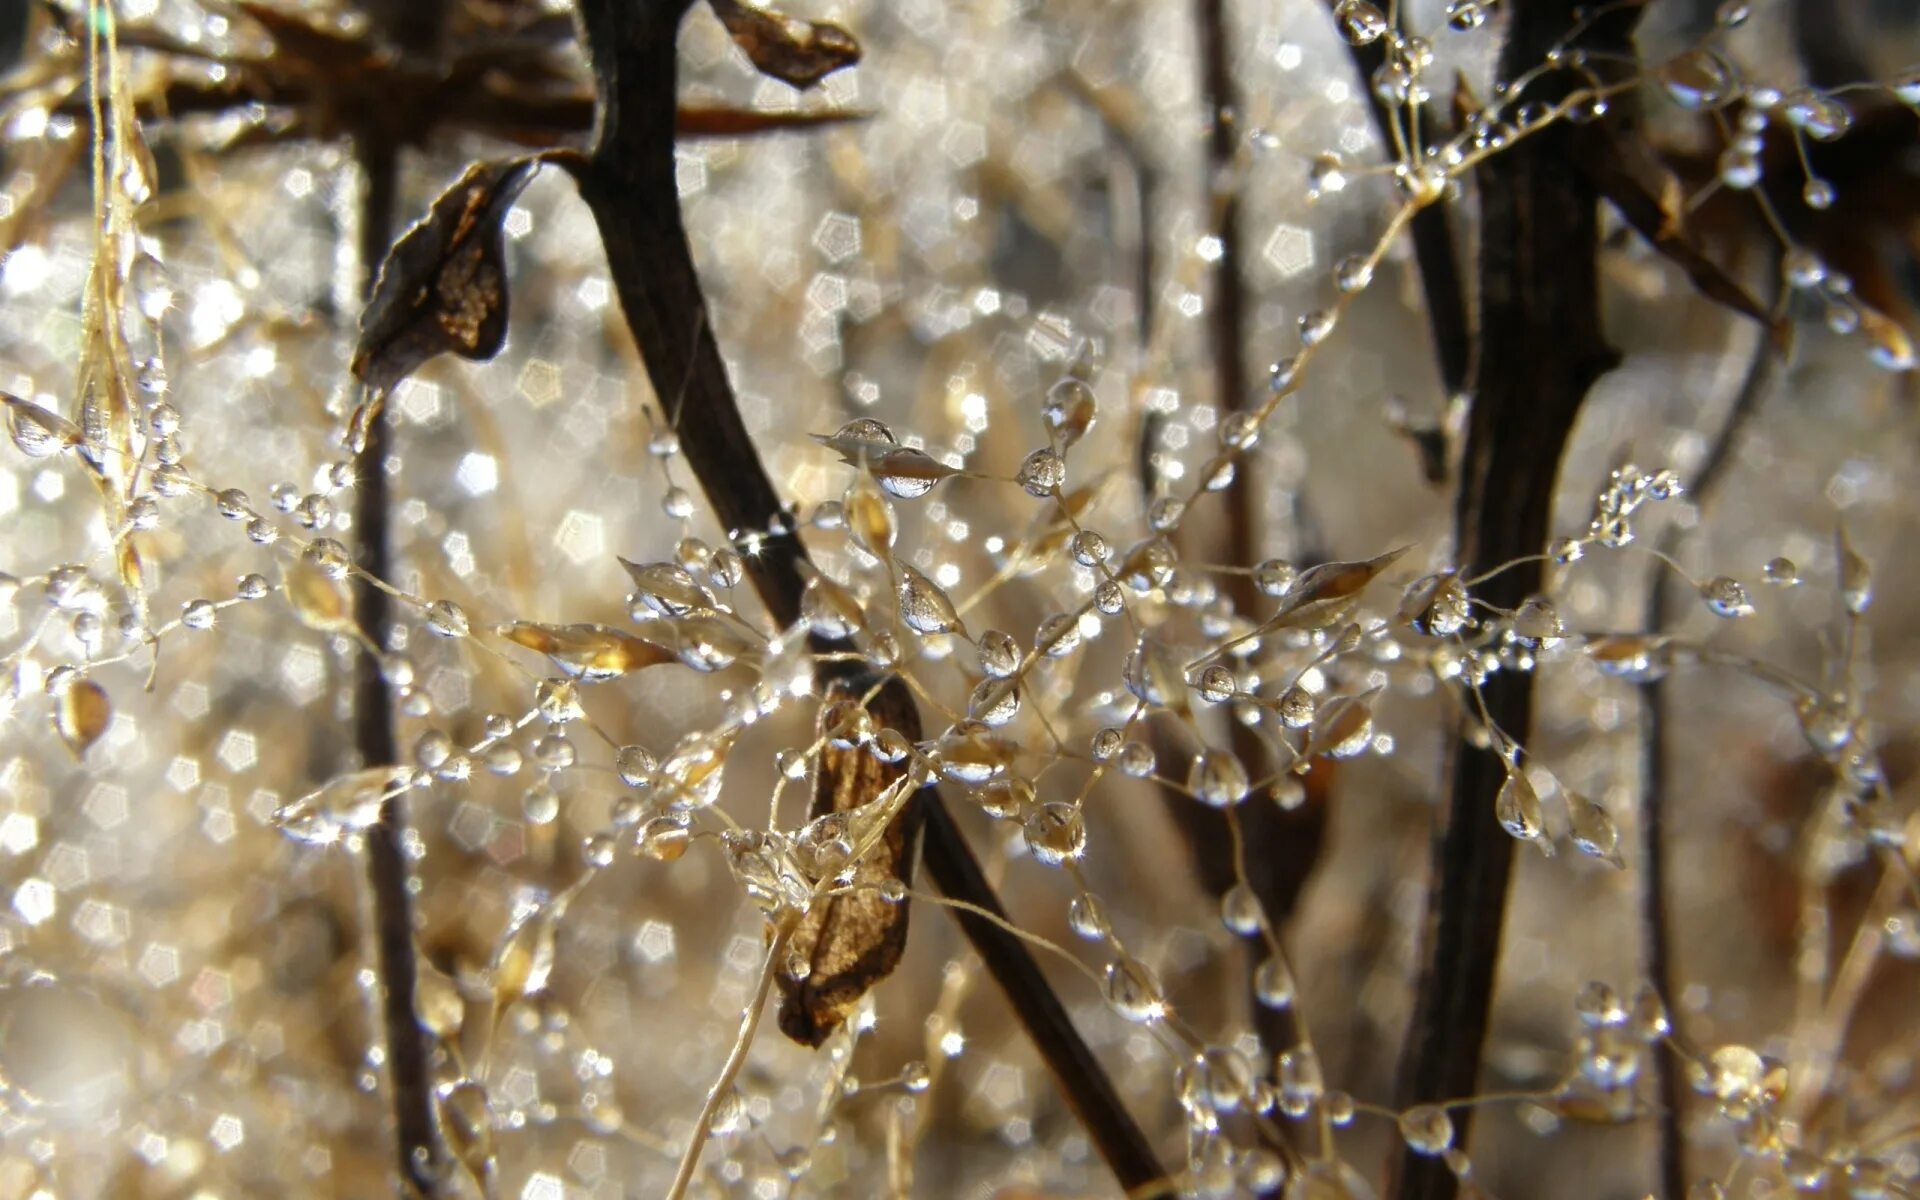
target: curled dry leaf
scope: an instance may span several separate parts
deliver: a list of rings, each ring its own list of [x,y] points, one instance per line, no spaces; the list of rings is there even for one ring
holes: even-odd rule
[[[850,871],[852,888],[816,902],[798,924],[776,981],[783,995],[777,1023],[788,1037],[803,1045],[818,1046],[842,1023],[867,992],[894,970],[905,948],[910,908],[905,900],[890,901],[882,893],[883,886],[909,883],[921,814],[918,802],[909,797],[901,806],[874,803],[892,798],[906,773],[906,764],[885,764],[864,748],[842,749],[827,743],[820,754],[811,818],[847,813],[858,856]],[[866,704],[875,722],[917,741],[921,733],[916,709],[904,685],[894,678]],[[820,707],[823,720],[839,701],[858,698],[847,684],[835,684]],[[875,838],[873,822],[885,818],[887,823]]]
[[[536,157],[475,164],[433,204],[427,216],[402,235],[383,264],[362,321],[352,363],[353,374],[375,392],[385,392],[436,355],[449,350],[473,361],[493,358],[505,341],[508,307],[502,222],[509,208],[542,161]]]
[[[111,722],[113,713],[110,700],[104,688],[89,678],[75,681],[60,693],[54,708],[54,722],[56,730],[76,759],[81,758],[90,746],[99,739]]]
[[[862,53],[858,42],[848,31],[832,23],[808,21],[771,10],[758,8],[732,0],[709,0],[710,6],[736,44],[743,50],[759,71],[801,89],[809,88],[827,75],[858,62]]]

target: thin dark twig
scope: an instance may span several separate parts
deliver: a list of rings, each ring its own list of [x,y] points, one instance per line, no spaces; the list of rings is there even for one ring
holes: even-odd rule
[[[441,1195],[442,1161],[437,1136],[429,1035],[417,1016],[416,998],[418,982],[405,800],[390,795],[366,837],[366,863],[373,904],[382,1017],[400,1175],[422,1197]],[[390,619],[391,597],[369,580],[392,577],[389,462],[391,424],[383,407],[370,424],[357,467],[354,530],[357,557],[364,574],[356,578],[355,619],[376,645],[382,644]],[[353,149],[362,184],[357,251],[364,291],[370,296],[377,271],[394,243],[399,203],[399,140],[371,107],[362,112],[353,134]],[[380,657],[369,648],[355,660],[354,741],[363,766],[375,766],[399,762],[391,691]],[[404,54],[429,55],[445,18],[440,0],[430,0],[396,11],[374,6]]]
[[[405,802],[393,795],[384,803],[379,821],[366,832],[366,865],[372,894],[383,1023],[397,1147],[402,1174],[422,1196],[438,1195],[437,1144],[426,1032],[416,1017],[417,982]],[[369,425],[366,446],[359,459],[354,509],[357,561],[367,576],[384,580],[391,577],[389,458],[390,424],[383,410]],[[376,132],[358,139],[354,150],[364,182],[359,253],[369,291],[376,268],[392,245],[397,204],[397,147]],[[379,656],[367,649],[355,660],[354,742],[363,766],[398,763],[391,694]],[[356,583],[355,608],[358,625],[378,643],[390,621],[390,597],[363,576]]]
[[[1588,388],[1618,360],[1602,334],[1599,309],[1597,196],[1590,184],[1568,165],[1578,129],[1560,124],[1486,161],[1479,175],[1482,216],[1478,385],[1469,418],[1456,511],[1459,563],[1467,575],[1478,575],[1517,559],[1522,563],[1489,579],[1478,598],[1501,609],[1517,608],[1543,581],[1538,557],[1546,541],[1560,459]],[[1459,746],[1453,751],[1448,792],[1438,833],[1419,984],[1399,1082],[1402,1102],[1434,1103],[1475,1093],[1493,997],[1514,845],[1494,815],[1494,798],[1509,768],[1495,753]],[[1570,0],[1516,5],[1499,77],[1512,79],[1539,62],[1574,24],[1577,5]],[[1400,1200],[1452,1200],[1460,1183],[1441,1158],[1404,1147],[1394,1162],[1393,1196]],[[1488,715],[1497,727],[1524,738],[1531,722],[1531,674],[1504,670],[1490,677],[1481,690]],[[1599,19],[1584,44],[1626,50],[1636,14],[1625,10]],[[1471,1109],[1451,1114],[1464,1141]],[[1549,77],[1537,98],[1546,99],[1566,81]]]
[[[1167,1179],[1165,1172],[1098,1061],[1074,1029],[1069,1016],[1024,943],[988,919],[964,910],[955,910],[962,929],[1034,1039],[1068,1102],[1094,1139],[1100,1153],[1129,1194]],[[921,793],[926,800],[924,861],[938,888],[950,898],[969,900],[1004,920],[1008,919],[964,836],[932,790]]]
[[[677,29],[690,0],[583,0],[579,7],[600,100],[593,153],[572,168],[601,232],[617,294],[668,422],[679,431],[683,453],[721,521],[735,531],[758,531],[758,549],[747,558],[750,579],[775,620],[789,626],[799,618],[804,551],[739,415],[710,322],[681,219],[673,169]],[[1013,1010],[1055,1073],[1063,1092],[1124,1187],[1134,1191],[1166,1179],[1151,1148],[1020,939],[984,918],[961,916],[961,927],[1009,997]],[[995,913],[1004,911],[934,789],[924,789],[915,801],[924,807],[924,851],[930,872],[946,895]],[[696,323],[700,334],[690,346],[685,331]]]
[[[1648,976],[1670,1006],[1678,999],[1681,983],[1674,958],[1666,847],[1668,810],[1666,784],[1671,756],[1667,730],[1673,702],[1668,681],[1661,679],[1642,686],[1642,846],[1641,922]],[[1691,485],[1695,506],[1703,511],[1733,460],[1733,450],[1767,393],[1777,364],[1775,343],[1762,332],[1752,360],[1727,415]],[[1686,1190],[1685,1149],[1681,1117],[1686,1097],[1671,1057],[1657,1054],[1653,1060],[1659,1108],[1658,1169],[1664,1195],[1683,1196]],[[1646,606],[1648,629],[1654,632],[1668,628],[1678,608],[1672,571],[1656,563]],[[1679,526],[1669,526],[1659,549],[1670,558],[1683,538]]]
[[[1211,118],[1205,165],[1205,192],[1213,200],[1219,256],[1214,265],[1209,325],[1217,403],[1223,411],[1238,411],[1250,402],[1245,349],[1246,284],[1243,275],[1244,241],[1237,185],[1233,184],[1239,102],[1232,70],[1230,30],[1224,0],[1197,0],[1195,13],[1201,52],[1202,83]],[[1276,929],[1289,917],[1318,858],[1326,823],[1325,805],[1316,788],[1311,801],[1290,812],[1274,804],[1248,805],[1240,818],[1248,848],[1245,865],[1248,884]],[[1169,787],[1161,795],[1187,842],[1203,886],[1217,897],[1236,884],[1240,872],[1227,817]],[[1243,485],[1227,493],[1226,561],[1243,563],[1257,562],[1257,488]],[[1254,1000],[1255,1025],[1267,1049],[1278,1053],[1299,1043],[1298,1023],[1291,1008],[1268,1007]],[[1256,774],[1265,776],[1270,755],[1253,728],[1234,720],[1229,727],[1230,750]],[[1252,615],[1260,600],[1249,575],[1231,575],[1221,582],[1237,612]],[[1163,729],[1155,739],[1156,750],[1164,758],[1183,751]]]

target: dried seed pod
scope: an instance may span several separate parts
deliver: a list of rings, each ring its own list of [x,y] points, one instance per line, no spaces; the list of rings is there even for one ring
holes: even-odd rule
[[[76,679],[59,694],[55,704],[54,715],[55,728],[76,759],[81,758],[106,730],[112,719],[112,706],[106,691],[92,679]]]
[[[645,639],[608,627],[589,623],[554,625],[532,622],[513,622],[497,627],[498,634],[509,641],[547,655],[561,669],[585,682],[603,681],[643,667],[674,660],[675,652]]]
[[[845,814],[857,858],[844,874],[854,885],[842,894],[818,900],[797,925],[777,981],[783,997],[778,1017],[781,1030],[800,1045],[817,1046],[838,1028],[870,989],[894,970],[905,948],[910,907],[898,894],[910,880],[921,815],[918,801],[910,796],[900,805],[891,804],[907,773],[907,763],[886,763],[864,750],[827,744],[820,753],[811,818],[816,821],[831,814]],[[877,724],[917,742],[921,734],[917,711],[904,683],[890,679],[865,706]],[[827,691],[821,710],[823,716],[841,701],[861,695],[854,684],[837,683]],[[876,829],[874,822],[885,819],[884,829]]]

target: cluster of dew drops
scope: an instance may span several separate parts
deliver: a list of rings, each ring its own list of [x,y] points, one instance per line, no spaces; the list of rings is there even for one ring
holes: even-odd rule
[[[275,822],[302,843],[354,845],[391,798],[412,789],[529,774],[521,811],[536,825],[558,820],[572,773],[599,759],[578,742],[599,740],[624,793],[581,847],[587,878],[631,853],[670,864],[703,839],[717,843],[745,893],[770,914],[807,906],[826,885],[854,887],[855,840],[845,813],[756,831],[718,808],[728,756],[743,731],[792,702],[816,699],[809,637],[840,645],[878,671],[910,674],[946,720],[935,736],[914,742],[844,699],[829,706],[818,741],[777,755],[781,785],[805,781],[825,746],[868,753],[1011,824],[1028,859],[1074,877],[1068,927],[1103,951],[1100,986],[1114,1012],[1154,1031],[1175,1063],[1175,1090],[1199,1134],[1187,1186],[1197,1196],[1277,1183],[1285,1169],[1269,1149],[1225,1136],[1233,1111],[1344,1126],[1368,1111],[1393,1117],[1408,1145],[1469,1173],[1444,1106],[1384,1114],[1326,1086],[1311,1042],[1276,1049],[1271,1073],[1181,1020],[1153,969],[1122,941],[1086,874],[1089,798],[1112,771],[1228,811],[1248,801],[1298,805],[1314,761],[1392,751],[1372,713],[1390,687],[1452,687],[1468,714],[1489,677],[1576,656],[1632,681],[1658,677],[1689,653],[1668,636],[1570,634],[1550,593],[1508,611],[1484,603],[1457,569],[1433,569],[1381,599],[1401,552],[1350,563],[1185,563],[1174,539],[1201,496],[1234,486],[1237,464],[1259,444],[1261,413],[1235,412],[1218,423],[1220,446],[1188,496],[1161,495],[1146,507],[1142,535],[1122,548],[1095,526],[1106,500],[1097,484],[1075,485],[1072,452],[1097,421],[1098,353],[1083,345],[1039,404],[1040,444],[1005,478],[932,454],[869,417],[817,438],[850,468],[845,493],[769,530],[733,531],[719,548],[690,532],[697,505],[672,475],[679,441],[664,430],[649,445],[666,479],[661,510],[686,530],[669,561],[624,564],[633,582],[627,627],[474,619],[458,601],[393,593],[430,634],[502,659],[527,679],[531,702],[521,713],[489,713],[466,745],[433,726],[416,735],[405,764],[370,764],[330,780],[279,810]],[[43,672],[58,732],[80,750],[105,726],[94,671],[153,649],[163,637],[212,631],[224,609],[281,595],[309,628],[362,641],[347,589],[357,568],[334,527],[365,441],[365,409],[348,420],[339,458],[318,468],[309,487],[275,483],[265,505],[192,476],[157,355],[137,370],[147,405],[137,448],[147,487],[126,505],[119,536],[159,528],[165,502],[200,496],[278,566],[238,577],[230,597],[188,599],[175,618],[155,624],[137,604],[116,604],[88,564],[66,563],[30,580],[0,575],[7,601],[36,584],[82,654]],[[919,502],[939,488],[1016,486],[1032,503],[1030,524],[992,550],[995,587],[1026,585],[1056,606],[1027,637],[967,623],[986,595],[955,600],[959,563],[917,567],[898,551],[899,505]],[[1832,95],[1746,85],[1723,49],[1708,43],[1658,69],[1666,93],[1689,109],[1738,109],[1719,184],[1751,190],[1762,136],[1775,122],[1816,141],[1844,135],[1850,111]],[[1575,1067],[1549,1100],[1569,1111],[1630,1108],[1644,1048],[1671,1039],[1659,998],[1642,989],[1629,1004],[1598,984],[1581,993]],[[656,749],[605,733],[587,717],[580,690],[671,665],[708,673],[747,667],[754,682],[725,692],[724,718]],[[1549,853],[1562,837],[1582,854],[1617,864],[1620,837],[1606,809],[1555,780],[1507,732],[1479,723],[1469,733],[1508,764],[1495,812],[1510,834]],[[1774,1157],[1795,1180],[1843,1172],[1861,1197],[1893,1166],[1781,1148],[1778,1067],[1737,1046],[1701,1058],[1690,1077],[1742,1131],[1741,1147]],[[804,525],[848,565],[843,577],[810,571],[798,627],[767,632],[732,603],[759,547]],[[1672,471],[1615,470],[1587,530],[1549,547],[1556,569],[1635,546],[1637,511],[1683,492]],[[1809,689],[1796,698],[1809,734],[1868,815],[1885,795],[1862,721],[1842,697]],[[1341,0],[1334,13],[1349,41],[1391,46],[1373,86],[1393,104],[1422,104],[1432,47],[1396,31],[1376,4]],[[1838,333],[1865,329],[1883,366],[1911,367],[1912,352],[1853,298],[1846,279],[1792,247],[1784,271]],[[510,996],[538,995],[552,966],[554,931],[579,885],[527,909],[504,938],[493,971]],[[1279,1010],[1294,1005],[1295,983],[1277,934],[1244,880],[1222,897],[1222,923],[1268,947],[1254,977],[1258,1001]],[[1274,370],[1274,398],[1292,394],[1350,298],[1370,285],[1378,253],[1343,257],[1332,272],[1337,303],[1300,321],[1301,352]],[[9,400],[12,443],[29,457],[105,454],[94,436],[45,405]],[[434,710],[407,656],[376,646],[403,717],[429,722]],[[1756,611],[1745,585],[1719,574],[1690,583],[1714,616],[1737,620]],[[1215,713],[1256,733],[1278,768],[1259,780],[1221,740]],[[1109,634],[1127,647],[1115,687],[1088,684],[1077,666]],[[1872,597],[1865,564],[1843,546],[1844,593],[1856,618]],[[1454,163],[1395,165],[1411,195],[1429,198]],[[1452,0],[1445,13],[1452,30],[1479,28],[1495,0]],[[1314,195],[1339,190],[1348,169],[1324,155],[1309,178]],[[1246,575],[1270,613],[1240,612],[1223,580]],[[1078,795],[1048,785],[1047,763],[1084,765]],[[1191,750],[1173,764],[1149,723],[1173,724]],[[1920,68],[1887,85],[1900,100],[1920,108]],[[1778,558],[1762,571],[1768,584],[1798,585],[1798,568]],[[136,288],[141,312],[164,313],[163,282]],[[9,705],[18,694],[36,633],[13,656]],[[1496,150],[1511,130],[1487,120],[1471,144]],[[442,1098],[470,1106],[479,1084],[461,1079]],[[745,1121],[731,1102],[713,1134],[737,1134]],[[1805,202],[1827,208],[1832,189],[1810,177]],[[1746,6],[1726,5],[1717,28],[1737,27]],[[901,1072],[909,1093],[925,1088],[925,1067]],[[1882,842],[1899,821],[1875,820]]]

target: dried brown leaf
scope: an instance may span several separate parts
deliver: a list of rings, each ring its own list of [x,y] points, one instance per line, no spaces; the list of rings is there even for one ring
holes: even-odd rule
[[[536,156],[473,165],[396,244],[383,264],[364,315],[352,362],[353,374],[375,392],[385,392],[439,353],[450,351],[475,362],[492,358],[503,345],[507,326],[508,299],[502,223],[509,208],[542,160]]]
[[[858,42],[848,31],[833,23],[808,21],[773,10],[753,7],[734,0],[709,0],[709,4],[732,38],[759,71],[801,89],[809,88],[827,75],[858,62],[861,52]]]
[[[1784,352],[1787,325],[1774,319],[1765,306],[1702,250],[1685,225],[1685,188],[1675,172],[1662,162],[1649,144],[1640,138],[1594,127],[1578,143],[1578,162],[1594,187],[1654,249],[1680,269],[1703,296],[1753,319],[1770,330]]]
[[[891,880],[909,884],[920,815],[917,802],[910,800],[889,821],[879,839],[852,867],[852,890],[816,902],[796,928],[777,980],[783,997],[777,1021],[786,1036],[803,1045],[818,1046],[843,1023],[864,995],[894,970],[905,948],[910,908],[907,901],[889,902],[879,890]],[[884,763],[864,749],[843,749],[827,744],[821,753],[811,816],[815,819],[834,813],[851,814],[881,798],[904,777],[905,765]],[[903,685],[895,679],[882,688],[866,706],[876,722],[918,741],[920,730],[917,712]],[[846,685],[834,685],[822,701],[822,720],[838,701],[858,698]],[[797,976],[790,964],[800,960],[809,966],[803,979]]]

